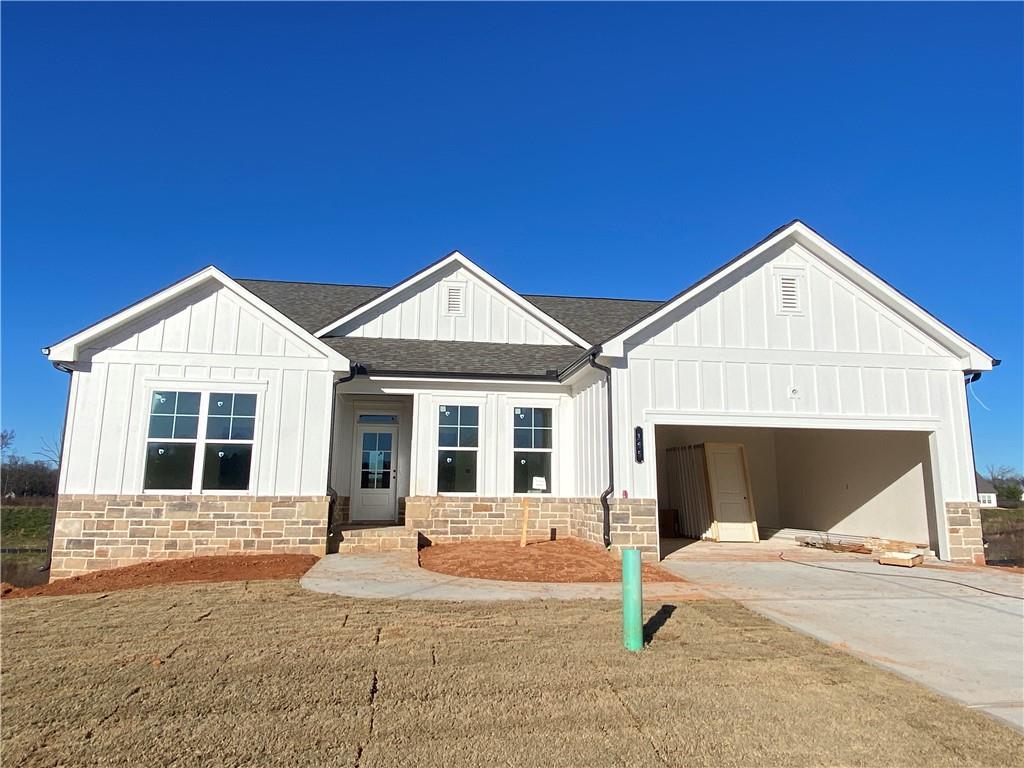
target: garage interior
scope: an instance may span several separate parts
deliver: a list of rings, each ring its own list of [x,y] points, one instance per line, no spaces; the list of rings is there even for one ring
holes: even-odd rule
[[[715,541],[754,541],[812,533],[828,534],[834,539],[879,538],[913,543],[938,552],[934,490],[927,432],[832,429],[658,425],[656,435],[660,541],[662,558],[699,538]]]

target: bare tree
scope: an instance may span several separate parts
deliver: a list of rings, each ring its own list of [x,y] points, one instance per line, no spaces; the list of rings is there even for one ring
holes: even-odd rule
[[[41,446],[40,450],[36,451],[36,455],[41,457],[45,461],[56,467],[60,465],[60,439],[55,439],[49,440],[45,438],[41,438]]]
[[[1014,467],[1003,465],[989,465],[986,469],[989,478],[996,490],[997,502],[1000,506],[1014,508],[1020,506],[1022,499],[1022,489],[1024,489],[1024,480]]]
[[[994,484],[1016,477],[1016,471],[1013,467],[1006,465],[999,465],[989,464],[986,468],[986,473],[989,480]]]
[[[15,437],[15,433],[14,430],[4,429],[0,433],[0,452],[5,454],[12,448]]]

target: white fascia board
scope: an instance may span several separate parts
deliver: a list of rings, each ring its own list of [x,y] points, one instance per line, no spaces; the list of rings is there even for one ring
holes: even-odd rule
[[[411,276],[371,301],[365,303],[316,332],[316,337],[321,337],[338,327],[362,316],[378,307],[393,297],[410,287],[425,280],[454,263],[458,264],[510,302],[573,344],[586,348],[590,348],[590,343],[544,312],[469,259],[458,251],[453,251],[449,255]]]
[[[788,239],[800,244],[915,326],[933,338],[958,358],[963,370],[988,371],[993,368],[994,359],[983,350],[957,333],[802,222],[795,221],[776,232],[747,252],[697,283],[637,323],[625,329],[616,336],[602,345],[604,354],[615,357],[624,357],[626,341],[675,310],[679,306],[745,266],[767,250]]]
[[[982,371],[992,370],[994,361],[991,355],[965,338],[844,252],[806,225],[798,221],[793,226],[793,239],[824,260],[869,294],[873,296],[923,332],[933,338],[949,351],[959,357],[963,370]]]
[[[329,361],[333,370],[348,370],[350,361],[272,306],[239,284],[214,266],[208,266],[159,291],[43,350],[50,361],[57,362],[76,362],[81,352],[89,342],[113,331],[141,317],[183,294],[211,280],[220,284],[244,302],[252,306],[297,336]]]

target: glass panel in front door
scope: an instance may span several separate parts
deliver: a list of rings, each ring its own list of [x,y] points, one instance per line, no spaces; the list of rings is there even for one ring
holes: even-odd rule
[[[392,461],[392,434],[388,432],[364,432],[362,440],[361,475],[360,488],[365,489],[385,489],[390,488]]]

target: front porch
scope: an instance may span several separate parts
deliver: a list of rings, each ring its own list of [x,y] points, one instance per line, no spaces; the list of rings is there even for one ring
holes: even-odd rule
[[[575,538],[603,545],[603,508],[599,496],[571,495],[575,489],[574,456],[577,446],[554,429],[554,436],[546,438],[550,451],[530,455],[548,457],[530,479],[528,492],[515,493],[514,470],[522,454],[513,454],[512,418],[522,410],[539,410],[548,404],[556,414],[561,393],[541,393],[523,385],[506,394],[444,390],[444,384],[428,390],[383,391],[378,384],[364,379],[349,385],[359,390],[338,393],[335,403],[330,489],[333,497],[327,552],[372,552],[483,538],[513,540],[522,536],[524,516],[528,538]],[[648,560],[657,560],[658,548],[656,502],[652,499],[609,498],[612,549],[639,548]],[[440,478],[450,463],[458,490],[442,492]],[[450,444],[444,443],[444,430],[459,431]],[[442,420],[456,422],[450,428]]]

